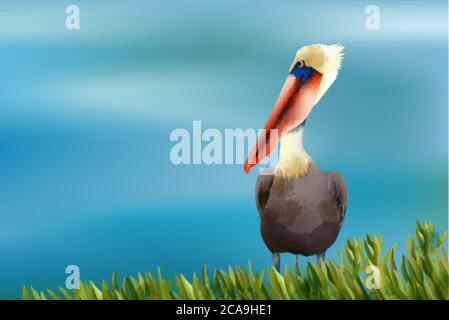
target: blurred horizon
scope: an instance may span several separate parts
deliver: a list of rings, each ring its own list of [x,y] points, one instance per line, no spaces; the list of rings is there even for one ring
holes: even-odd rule
[[[67,1],[6,1],[0,5],[0,246],[0,298],[18,298],[22,284],[31,284],[37,288],[56,287],[64,284],[66,265],[79,265],[84,280],[108,278],[113,270],[120,275],[161,268],[165,275],[198,271],[205,262],[211,270],[252,261],[255,269],[269,267],[272,260],[259,235],[259,219],[254,200],[254,186],[258,168],[246,176],[241,165],[173,165],[170,161],[170,133],[177,128],[191,129],[193,120],[201,120],[203,129],[248,128],[258,129],[265,123],[297,49],[311,43],[341,44],[345,46],[345,58],[338,79],[311,113],[305,129],[305,148],[323,170],[339,170],[349,185],[349,207],[341,234],[327,255],[334,258],[347,237],[362,237],[367,233],[382,233],[385,247],[398,243],[398,255],[405,251],[406,237],[413,229],[416,220],[432,220],[441,233],[448,228],[447,186],[448,164],[448,26],[446,1],[375,1],[380,9],[380,30],[367,30],[365,25],[367,1],[288,1],[284,2],[233,0],[221,3],[196,0],[186,3],[179,1],[75,1],[81,12],[81,30],[69,31],[65,27]],[[284,254],[282,262],[292,263],[292,256]]]

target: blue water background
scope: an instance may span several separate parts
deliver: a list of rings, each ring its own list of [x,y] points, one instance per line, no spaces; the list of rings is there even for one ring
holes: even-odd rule
[[[406,238],[417,220],[432,220],[440,231],[447,230],[447,145],[448,98],[447,1],[376,1],[381,11],[380,30],[368,30],[365,25],[367,1],[288,1],[281,4],[274,1],[189,1],[106,1],[80,1],[81,27],[79,31],[67,31],[64,26],[66,1],[1,1],[0,17],[0,298],[18,298],[22,284],[33,284],[36,288],[56,287],[65,283],[65,266],[73,264],[80,266],[82,278],[98,281],[115,271],[120,275],[155,270],[158,265],[166,276],[200,271],[203,262],[211,269],[246,264],[249,258],[256,269],[270,267],[270,255],[259,236],[259,219],[254,202],[254,186],[257,170],[245,175],[241,165],[204,165],[174,166],[170,161],[170,132],[177,127],[191,130],[192,120],[201,120],[204,128],[261,128],[269,114],[295,52],[301,46],[312,43],[340,43],[346,46],[344,64],[338,79],[309,117],[305,134],[305,147],[322,169],[338,169],[346,178],[349,188],[349,203],[346,220],[337,242],[327,253],[333,258],[346,237],[359,237],[368,232],[382,234],[385,246],[398,245],[398,255],[404,252]],[[285,255],[283,263],[292,263],[292,257]]]

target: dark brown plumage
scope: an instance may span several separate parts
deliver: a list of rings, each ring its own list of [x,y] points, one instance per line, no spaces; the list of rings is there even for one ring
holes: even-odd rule
[[[272,253],[288,252],[306,256],[323,254],[335,241],[342,225],[346,210],[347,202],[347,188],[342,176],[337,171],[327,172],[320,170],[316,165],[312,163],[308,172],[304,176],[291,180],[273,175],[259,175],[256,184],[256,202],[261,218],[261,231],[264,242]]]

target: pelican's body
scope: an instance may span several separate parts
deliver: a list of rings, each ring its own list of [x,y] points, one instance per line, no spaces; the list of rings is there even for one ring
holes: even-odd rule
[[[339,198],[346,199],[346,188],[340,175],[334,171],[329,173],[319,169],[315,164],[311,164],[310,169],[303,177],[291,180],[271,175],[259,175],[256,185],[256,201],[261,219],[261,231],[264,242],[272,253],[288,252],[306,256],[323,254],[336,240],[342,224],[346,208]]]
[[[324,258],[325,252],[336,240],[344,219],[347,205],[347,188],[343,178],[337,171],[326,172],[321,170],[305,150],[303,146],[304,125],[308,115],[335,80],[341,64],[343,47],[339,46],[313,45],[304,47],[297,52],[284,85],[265,128],[265,133],[261,135],[246,162],[244,167],[247,172],[270,153],[276,143],[280,141],[280,154],[279,161],[275,169],[265,168],[258,177],[256,184],[256,202],[261,218],[261,231],[264,242],[272,253],[273,263],[278,270],[280,265],[280,252],[287,252],[308,256],[317,254],[319,264]]]

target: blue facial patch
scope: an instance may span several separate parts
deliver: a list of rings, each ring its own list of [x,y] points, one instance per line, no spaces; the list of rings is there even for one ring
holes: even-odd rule
[[[311,67],[306,66],[300,67],[296,65],[295,65],[291,71],[290,74],[293,74],[298,80],[302,75],[301,85],[305,83],[304,82],[308,80],[308,79],[312,74],[313,72],[317,72]]]

